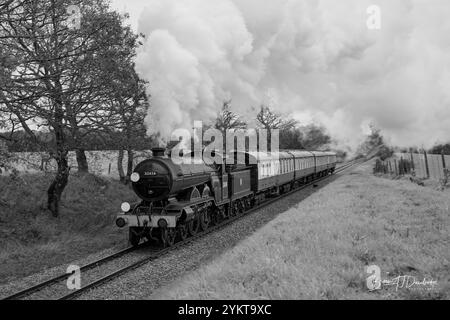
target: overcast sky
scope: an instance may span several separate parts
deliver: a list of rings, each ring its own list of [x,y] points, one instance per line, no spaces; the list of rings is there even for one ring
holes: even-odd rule
[[[408,146],[413,145],[429,147],[436,143],[450,141],[450,0],[390,0],[386,1],[346,0],[156,0],[112,0],[115,9],[131,13],[130,23],[147,37],[143,48],[137,58],[138,72],[151,83],[152,109],[148,123],[152,131],[159,131],[168,136],[174,128],[191,127],[194,120],[206,120],[214,117],[224,99],[232,98],[235,111],[248,115],[263,102],[306,123],[312,121],[322,123],[341,144],[355,146],[370,123],[377,124],[393,145]],[[381,10],[381,29],[369,29],[367,7],[377,5]]]

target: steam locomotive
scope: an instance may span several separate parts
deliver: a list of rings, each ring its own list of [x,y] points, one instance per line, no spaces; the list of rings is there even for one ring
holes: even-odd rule
[[[179,240],[183,240],[224,220],[242,213],[263,202],[268,198],[275,197],[321,177],[334,173],[336,166],[336,154],[332,152],[304,151],[287,151],[275,153],[249,152],[241,153],[236,152],[226,157],[239,157],[245,161],[229,161],[225,159],[211,163],[202,159],[186,158],[190,160],[177,164],[165,154],[165,149],[155,147],[152,158],[139,162],[131,176],[133,190],[142,201],[133,205],[122,203],[122,213],[117,216],[116,225],[120,228],[129,227],[129,241],[134,246],[138,246],[142,239],[161,241],[164,246],[169,247]]]

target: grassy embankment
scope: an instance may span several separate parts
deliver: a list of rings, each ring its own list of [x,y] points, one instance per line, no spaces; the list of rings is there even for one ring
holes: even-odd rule
[[[371,174],[372,165],[365,165],[325,187],[292,209],[281,215],[237,246],[210,263],[155,293],[151,298],[226,299],[410,299],[418,298],[433,299],[450,299],[450,289],[450,189],[443,192],[418,186],[406,180],[392,180],[376,177]],[[379,265],[382,279],[390,279],[400,275],[415,276],[419,282],[425,277],[435,280],[439,283],[431,291],[418,286],[407,289],[386,286],[374,293],[367,290],[365,265]]]
[[[133,192],[127,187],[115,181],[101,178],[91,175],[80,176],[76,174],[71,176],[63,196],[60,217],[54,219],[46,208],[46,191],[53,177],[53,174],[27,174],[15,178],[0,176],[0,282],[5,282],[16,277],[22,277],[46,268],[68,263],[94,252],[117,245],[126,245],[126,235],[114,225],[114,217],[120,209],[121,202],[136,200]]]

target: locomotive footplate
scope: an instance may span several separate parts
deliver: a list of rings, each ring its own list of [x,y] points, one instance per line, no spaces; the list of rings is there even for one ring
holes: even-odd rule
[[[119,228],[128,227],[172,228],[176,228],[178,219],[185,214],[183,221],[188,221],[194,218],[195,214],[191,207],[194,206],[198,207],[207,206],[214,198],[209,197],[207,198],[200,199],[194,202],[178,202],[172,203],[163,208],[152,208],[152,215],[138,214],[119,214],[116,219],[116,224]]]
[[[173,215],[152,215],[151,217],[147,215],[135,216],[137,215],[119,215],[116,219],[116,225],[121,228],[124,227],[150,227],[152,228],[161,227],[176,228],[176,223],[177,217]]]
[[[140,216],[119,214],[116,219],[116,224],[119,228],[128,227],[151,227],[151,220],[149,216],[142,215]]]

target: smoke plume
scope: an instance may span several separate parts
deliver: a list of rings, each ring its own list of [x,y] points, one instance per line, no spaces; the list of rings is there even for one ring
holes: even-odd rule
[[[392,143],[400,146],[419,145],[430,146],[438,141],[449,140],[450,116],[450,37],[449,3],[445,0],[422,1],[418,0],[376,1],[381,10],[381,30],[369,30],[366,24],[368,17],[366,10],[374,2],[363,0],[266,0],[145,0],[138,22],[138,31],[146,35],[145,43],[137,58],[137,67],[141,75],[150,82],[151,106],[146,122],[150,133],[159,132],[167,140],[175,128],[192,128],[194,120],[208,121],[214,118],[225,100],[232,99],[234,110],[252,122],[260,104],[267,103],[275,110],[304,122],[321,122],[340,144],[354,147],[361,141],[369,123],[379,127]]]

